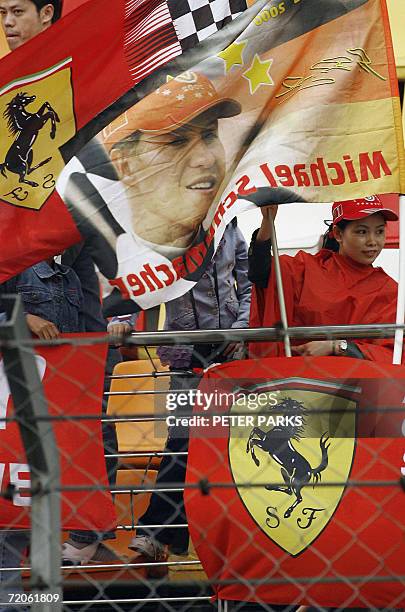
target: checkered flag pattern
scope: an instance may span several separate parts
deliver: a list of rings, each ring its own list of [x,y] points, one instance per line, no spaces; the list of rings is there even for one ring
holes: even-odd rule
[[[247,8],[246,0],[167,0],[167,1],[177,36],[180,42],[183,52],[188,49],[194,46],[226,25]]]
[[[205,39],[219,30],[236,17],[247,8],[247,0],[127,0],[125,18],[125,40],[124,45],[125,53],[135,84],[157,69]]]

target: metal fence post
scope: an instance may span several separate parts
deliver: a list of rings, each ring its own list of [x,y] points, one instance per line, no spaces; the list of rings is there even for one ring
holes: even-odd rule
[[[27,341],[31,341],[20,298],[15,296],[3,296],[2,302],[9,315],[8,321],[0,326],[0,338],[5,370],[14,404],[14,412],[20,431],[31,473],[31,588],[30,599],[31,609],[40,612],[57,612],[62,609],[62,597],[60,560],[60,498],[57,492],[60,482],[59,459],[51,421],[47,420],[48,410],[36,362],[35,353]]]

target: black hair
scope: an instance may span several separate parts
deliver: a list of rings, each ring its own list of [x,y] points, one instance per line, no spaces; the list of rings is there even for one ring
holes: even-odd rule
[[[55,23],[61,16],[63,4],[63,0],[31,0],[36,7],[38,14],[42,8],[50,3],[54,9],[54,13],[52,19],[52,23]]]
[[[333,230],[334,224],[330,222],[328,229],[325,233],[323,237],[322,244],[322,248],[335,252],[339,252],[339,248],[340,246],[338,242],[335,238],[333,234]],[[346,228],[351,221],[344,219],[335,224],[342,232]]]

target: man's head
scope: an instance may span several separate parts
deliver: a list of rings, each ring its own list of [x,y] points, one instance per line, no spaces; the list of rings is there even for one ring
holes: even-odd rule
[[[46,29],[60,17],[62,8],[62,0],[0,0],[0,13],[2,24],[10,50],[14,50],[41,32]]]
[[[218,134],[218,119],[237,115],[241,109],[239,103],[232,99],[220,97],[209,80],[203,75],[190,72],[173,79],[145,98],[119,118],[104,133],[104,142],[121,180],[128,188],[134,232],[152,242],[182,247],[186,246],[205,217],[225,176],[225,152]]]

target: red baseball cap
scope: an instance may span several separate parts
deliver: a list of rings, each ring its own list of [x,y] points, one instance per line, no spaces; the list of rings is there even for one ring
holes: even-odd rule
[[[219,95],[210,80],[203,74],[191,71],[187,71],[168,81],[125,112],[103,130],[103,141],[108,151],[112,149],[114,145],[128,137],[135,132],[139,132],[157,134],[170,132],[183,125],[209,109],[214,109],[218,118],[233,117],[241,112],[241,106],[239,102],[230,98],[224,98]]]
[[[343,220],[347,220],[350,221],[364,218],[372,214],[379,213],[388,221],[394,221],[398,220],[398,215],[392,210],[384,206],[380,198],[377,195],[367,196],[367,197],[350,200],[334,202],[332,207],[333,223],[334,225]]]

